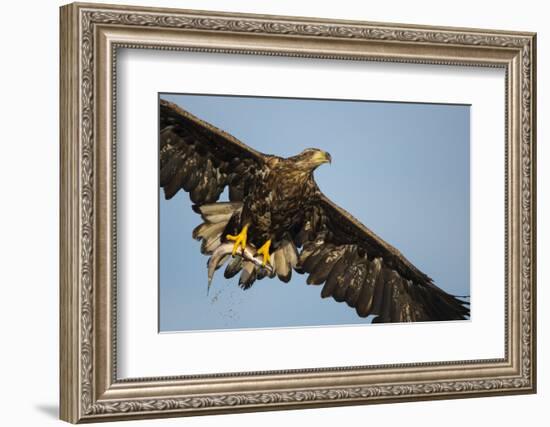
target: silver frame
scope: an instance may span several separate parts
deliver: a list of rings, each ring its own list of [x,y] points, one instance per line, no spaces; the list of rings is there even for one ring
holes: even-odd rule
[[[296,408],[527,393],[536,391],[535,279],[536,273],[535,69],[536,35],[531,33],[315,19],[76,3],[61,7],[61,28],[60,133],[61,137],[60,300],[60,418],[73,423],[82,422]],[[505,355],[504,359],[260,372],[119,380],[116,374],[116,162],[115,149],[116,58],[118,48],[185,50],[233,54],[270,55],[350,60],[500,67],[506,69],[506,169],[505,182],[506,190]]]

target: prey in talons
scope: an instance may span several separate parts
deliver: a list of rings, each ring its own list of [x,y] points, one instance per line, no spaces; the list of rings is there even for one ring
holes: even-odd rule
[[[236,235],[232,235],[230,234],[226,235],[226,239],[234,242],[232,251],[232,255],[235,256],[239,247],[244,251],[247,245],[247,234],[249,226],[248,224],[245,224],[240,233]],[[263,255],[262,266],[264,266],[271,263],[271,258],[269,253],[271,244],[271,239],[269,239],[257,250],[256,255]]]
[[[266,264],[263,258],[255,254],[255,249],[250,245],[239,243],[238,245],[228,242],[226,242],[217,247],[211,255],[208,261],[208,282],[207,293],[208,295],[215,271],[221,267],[226,262],[230,255],[241,258],[237,262],[251,263],[252,267],[264,269],[268,276],[273,276],[274,272],[272,265]]]

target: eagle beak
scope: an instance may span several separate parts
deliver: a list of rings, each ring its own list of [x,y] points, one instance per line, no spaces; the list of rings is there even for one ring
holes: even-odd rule
[[[314,163],[316,166],[320,165],[324,163],[331,163],[331,157],[329,153],[324,151],[318,150],[320,151],[315,152],[312,159]]]

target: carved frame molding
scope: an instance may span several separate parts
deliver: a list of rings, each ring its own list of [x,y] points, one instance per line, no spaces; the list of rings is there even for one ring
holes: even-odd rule
[[[73,4],[61,7],[61,178],[61,216],[60,345],[61,419],[74,422],[230,412],[476,396],[509,393],[533,393],[536,387],[535,282],[536,191],[535,174],[535,33],[524,33],[300,18],[86,4]],[[120,380],[116,378],[116,244],[116,201],[114,136],[116,124],[116,50],[121,47],[324,58],[501,67],[506,69],[506,213],[506,334],[505,359],[380,366],[213,375],[205,376]]]

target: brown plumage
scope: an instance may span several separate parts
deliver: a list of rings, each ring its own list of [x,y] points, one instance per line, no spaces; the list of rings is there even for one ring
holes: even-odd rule
[[[239,284],[246,289],[265,276],[278,276],[281,281],[289,282],[293,271],[308,274],[307,284],[322,285],[321,296],[345,302],[361,316],[376,315],[374,322],[393,322],[466,319],[469,315],[469,304],[447,293],[435,285],[429,277],[414,266],[395,248],[380,238],[350,214],[329,200],[320,190],[314,180],[313,172],[320,164],[331,161],[329,154],[319,149],[308,149],[296,156],[285,158],[263,154],[247,146],[232,136],[192,115],[174,104],[161,100],[160,109],[160,184],[167,200],[171,198],[182,188],[189,193],[196,212],[202,216],[204,223],[195,229],[192,237],[202,240],[201,251],[210,256],[227,241],[227,235],[235,235],[248,224],[248,246],[257,248],[270,239],[271,271],[239,256],[232,257],[223,274],[228,279],[240,273]],[[225,187],[229,187],[229,202],[217,202]],[[219,268],[230,256],[223,256],[215,267]]]

